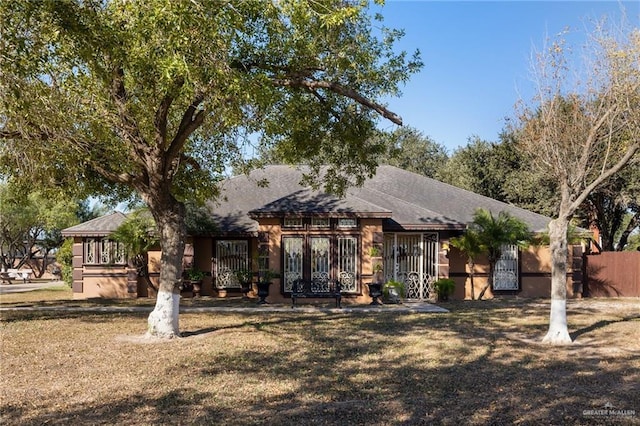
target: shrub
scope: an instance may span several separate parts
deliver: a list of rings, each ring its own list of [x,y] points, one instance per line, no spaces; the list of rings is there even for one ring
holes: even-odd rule
[[[454,293],[455,285],[455,280],[448,278],[442,278],[435,282],[435,287],[437,295],[439,300],[448,300],[449,296]]]

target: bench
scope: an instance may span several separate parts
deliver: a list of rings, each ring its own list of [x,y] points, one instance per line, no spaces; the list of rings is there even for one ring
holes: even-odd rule
[[[0,276],[1,282],[7,282],[8,284],[12,284],[12,281],[14,278],[11,273],[7,272],[0,272]]]
[[[297,298],[333,298],[336,302],[336,308],[341,308],[341,286],[339,281],[307,281],[298,279],[293,282],[291,294],[292,304],[292,310],[296,305]]]

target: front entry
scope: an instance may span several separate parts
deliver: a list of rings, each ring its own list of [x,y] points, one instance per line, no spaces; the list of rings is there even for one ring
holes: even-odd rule
[[[437,278],[438,254],[438,233],[407,234],[403,233],[386,233],[384,240],[383,256],[385,281],[392,280],[403,282],[405,286],[407,300],[426,300],[434,297],[434,283]]]

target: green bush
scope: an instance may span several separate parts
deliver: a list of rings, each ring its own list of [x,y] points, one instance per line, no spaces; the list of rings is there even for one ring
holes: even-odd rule
[[[439,300],[448,300],[449,296],[454,293],[455,285],[455,280],[448,278],[442,278],[435,282],[435,287],[437,295]]]
[[[395,289],[401,300],[405,298],[405,286],[403,282],[391,280],[384,284],[382,289],[384,297],[387,301],[391,299],[390,289]]]
[[[58,250],[56,254],[56,262],[60,265],[61,273],[62,280],[70,287],[72,286],[73,278],[73,268],[72,264],[73,260],[73,238],[67,238]]]

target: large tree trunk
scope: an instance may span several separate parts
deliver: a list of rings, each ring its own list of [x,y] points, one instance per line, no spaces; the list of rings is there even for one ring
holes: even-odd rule
[[[184,216],[184,205],[168,194],[163,194],[159,200],[148,200],[148,204],[156,222],[160,236],[161,254],[159,286],[155,308],[149,316],[147,336],[166,338],[179,337],[179,309],[181,276],[186,234],[186,228]]]
[[[567,248],[567,232],[569,223],[569,219],[563,215],[559,215],[558,219],[553,219],[549,224],[549,231],[551,254],[551,273],[552,277],[551,288],[551,301],[550,320],[548,332],[543,339],[543,343],[558,344],[570,344],[572,340],[569,334],[567,324],[566,306],[567,266],[568,249]]]

